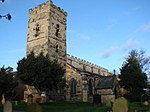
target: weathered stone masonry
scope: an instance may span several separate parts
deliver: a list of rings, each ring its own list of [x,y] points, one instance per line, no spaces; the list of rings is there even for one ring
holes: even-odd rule
[[[115,97],[114,89],[116,85],[115,86],[115,82],[111,83],[111,86],[104,87],[106,88],[101,87],[100,83],[103,83],[103,80],[100,81],[100,79],[107,78],[113,77],[111,73],[106,69],[94,64],[76,57],[68,55],[66,49],[66,34],[67,22],[66,24],[67,18],[67,14],[64,10],[59,7],[55,6],[51,0],[48,0],[47,2],[40,5],[34,8],[29,10],[28,32],[27,43],[27,49],[26,54],[28,55],[32,51],[37,55],[39,55],[42,51],[45,55],[49,54],[48,55],[51,60],[56,59],[66,68],[66,72],[65,76],[66,78],[67,84],[65,96],[66,100],[74,100],[87,102],[88,101],[92,101],[93,95],[98,93],[101,97],[101,102],[104,103],[110,103]],[[113,80],[108,80],[108,84],[110,81],[115,81]]]
[[[44,3],[33,9],[30,9],[29,12],[30,16],[28,24],[28,30],[27,49],[27,54],[29,54],[32,50],[37,55],[41,52],[42,52],[46,55],[47,53],[52,60],[57,58],[59,61],[65,65],[66,63],[66,23],[66,19],[67,13],[65,12],[61,9],[57,7],[50,1],[49,1],[45,3]]]

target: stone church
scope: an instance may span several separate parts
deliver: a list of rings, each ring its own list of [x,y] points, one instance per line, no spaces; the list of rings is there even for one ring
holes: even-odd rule
[[[67,45],[66,44],[66,39],[67,18],[67,14],[64,10],[59,7],[55,6],[51,0],[49,0],[45,3],[41,4],[38,6],[34,8],[29,10],[28,32],[27,43],[26,54],[28,55],[32,50],[37,55],[41,53],[42,51],[45,55],[49,54],[48,55],[51,60],[56,59],[57,59],[60,64],[66,69],[66,74],[65,74],[67,86],[65,92],[65,98],[67,101],[71,101],[76,100],[74,101],[92,102],[94,93],[95,94],[99,94],[101,103],[109,103],[113,101],[117,95],[118,82],[117,81],[115,76],[106,69],[97,65],[91,63],[85,60],[72,56],[68,55],[66,49]]]

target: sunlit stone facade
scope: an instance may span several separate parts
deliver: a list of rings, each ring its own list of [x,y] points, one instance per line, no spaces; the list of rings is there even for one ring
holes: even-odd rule
[[[102,103],[109,103],[114,100],[115,96],[115,94],[114,89],[116,85],[115,84],[110,88],[111,87],[103,88],[99,89],[97,86],[101,77],[105,77],[109,76],[114,77],[108,70],[97,65],[93,64],[89,62],[73,56],[68,55],[66,51],[66,32],[67,24],[66,22],[67,14],[64,10],[59,7],[55,6],[51,0],[48,1],[30,10],[29,11],[28,31],[27,46],[27,50],[26,54],[28,55],[32,50],[37,55],[43,52],[45,56],[47,53],[51,60],[56,59],[61,63],[64,68],[66,68],[66,74],[65,74],[67,86],[64,94],[67,101],[73,100],[87,102],[92,102],[93,100],[93,96],[94,94],[98,94],[102,97],[100,99]]]

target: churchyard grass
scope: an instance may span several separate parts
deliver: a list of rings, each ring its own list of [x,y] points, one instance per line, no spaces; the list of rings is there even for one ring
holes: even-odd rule
[[[51,102],[47,103],[41,104],[42,108],[43,108],[44,112],[107,112],[107,110],[111,110],[111,106],[109,105],[110,106],[102,105],[94,105],[90,103],[78,102]],[[21,103],[17,104],[19,105],[15,105],[14,103],[13,108],[15,110],[27,111],[26,110],[27,104]]]
[[[150,112],[150,111],[148,111],[149,107],[147,106],[143,106],[145,105],[141,104],[141,102],[133,102],[135,103],[130,103],[129,108],[130,112],[134,111],[133,112],[136,110],[138,110],[138,112],[146,112]]]
[[[44,112],[110,112],[111,108],[111,105],[105,105],[103,104],[99,105],[95,105],[91,103],[75,102],[48,102],[50,103],[41,104],[42,108],[43,108]],[[147,111],[148,109],[149,108],[142,105],[140,104],[142,103],[136,102],[132,103],[130,103],[129,108],[130,109],[129,112],[134,112],[136,110],[139,112],[149,112]],[[27,108],[27,104],[23,103],[18,103],[18,104],[17,106],[14,102],[13,104],[13,110],[18,110],[23,111],[25,112]],[[0,105],[1,108],[3,106],[1,105]]]

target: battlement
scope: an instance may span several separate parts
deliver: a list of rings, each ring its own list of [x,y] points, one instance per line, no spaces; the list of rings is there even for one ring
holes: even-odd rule
[[[66,16],[67,16],[67,12],[65,11],[63,11],[65,10],[61,8],[56,6],[56,4],[55,6],[51,0],[48,0],[51,2],[51,6],[52,6],[61,12]]]
[[[67,16],[67,12],[62,9],[59,7],[56,6],[56,4],[55,6],[51,0],[49,0],[46,2],[41,4],[34,8],[29,9],[29,12],[30,14],[36,11],[38,11],[42,9],[49,8],[49,11],[51,7],[52,7],[63,13],[66,17]]]
[[[71,55],[67,54],[67,63],[68,63],[73,66],[79,69],[94,73],[106,76],[109,75],[110,75],[110,74],[107,69],[106,69],[102,67],[97,65],[85,60],[79,58]]]

